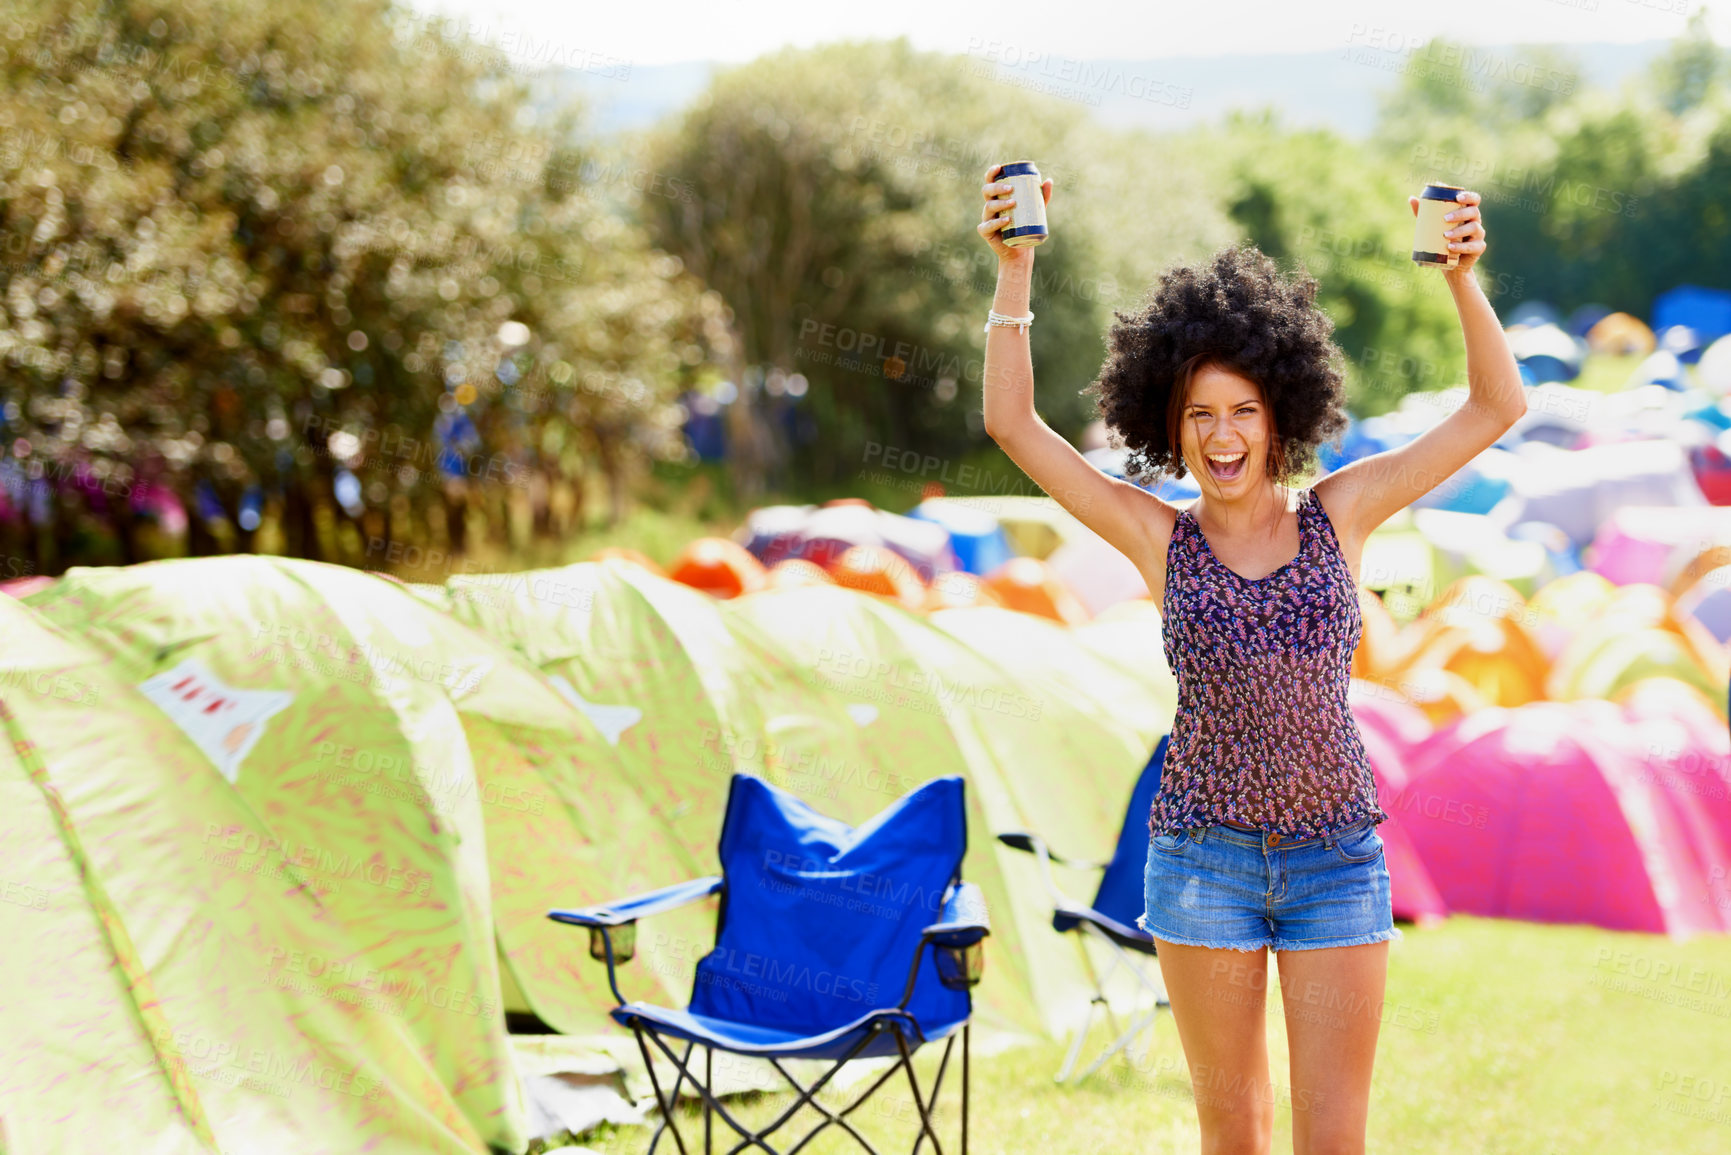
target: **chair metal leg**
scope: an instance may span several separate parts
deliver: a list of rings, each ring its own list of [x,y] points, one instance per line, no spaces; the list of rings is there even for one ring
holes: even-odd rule
[[[900,1071],[905,1071],[921,1126],[911,1155],[919,1155],[927,1139],[931,1141],[933,1155],[944,1155],[934,1117],[956,1041],[953,1033],[947,1038],[927,1095],[922,1088],[912,1062],[913,1051],[905,1025],[893,1019],[859,1040],[810,1086],[800,1084],[775,1057],[767,1060],[793,1090],[795,1101],[762,1128],[753,1130],[734,1117],[713,1093],[713,1049],[705,1046],[705,1069],[700,1079],[691,1062],[696,1044],[688,1042],[682,1054],[676,1053],[661,1036],[636,1021],[633,1030],[663,1116],[649,1142],[652,1155],[664,1131],[671,1131],[681,1155],[690,1155],[674,1115],[683,1081],[690,1080],[704,1101],[704,1155],[713,1155],[713,1121],[717,1116],[740,1138],[724,1155],[738,1155],[750,1148],[768,1155],[784,1155],[766,1141],[805,1106],[817,1112],[823,1120],[785,1151],[785,1155],[797,1155],[830,1126],[840,1127],[869,1155],[878,1155],[877,1150],[847,1117],[870,1101],[873,1095]],[[848,1105],[836,1111],[816,1098],[849,1061],[856,1059],[884,1029],[894,1032],[899,1058]],[[971,1026],[962,1025],[960,1152],[968,1151],[971,1084]],[[678,1074],[671,1090],[663,1090],[650,1053],[650,1042],[672,1063]]]
[[[1075,1066],[1087,1036],[1091,1031],[1096,1006],[1103,1000],[1097,994],[1090,1002],[1083,1024],[1076,1030],[1062,1066],[1054,1081],[1061,1084],[1069,1077]]]
[[[1159,1009],[1170,1005],[1162,989],[1153,983],[1122,946],[1092,924],[1084,923],[1082,927],[1084,934],[1082,949],[1089,974],[1095,985],[1085,1021],[1074,1037],[1055,1082],[1062,1083],[1070,1077],[1080,1056],[1086,1038],[1092,1031],[1096,1006],[1103,1008],[1110,1032],[1106,1049],[1073,1079],[1073,1083],[1080,1083],[1120,1051],[1125,1051],[1133,1061],[1136,1052],[1135,1043],[1145,1030],[1150,1031],[1149,1041],[1141,1048],[1144,1056],[1152,1050],[1152,1027],[1157,1026]],[[1153,995],[1154,1005],[1149,1010],[1132,1012],[1126,1029],[1121,1032],[1104,990],[1105,984],[1122,967],[1130,974],[1139,988],[1137,1005],[1142,993]],[[1088,935],[1097,938],[1112,953],[1111,965],[1101,974],[1094,965],[1086,945]]]
[[[912,1155],[918,1155],[926,1138],[931,1138],[935,1155],[943,1155],[941,1145],[931,1118],[931,1108],[935,1106],[949,1052],[948,1045],[933,1084],[930,1105],[921,1093],[905,1038],[898,1025],[893,1026],[902,1064],[906,1069],[911,1090],[921,1123],[921,1134],[917,1136]]]
[[[633,1030],[646,1066],[656,1098],[662,1112],[662,1119],[652,1135],[648,1150],[650,1155],[654,1152],[664,1131],[670,1129],[681,1155],[687,1155],[682,1135],[678,1128],[674,1113],[677,1103],[678,1081],[674,1087],[672,1104],[663,1096],[655,1068],[644,1040],[642,1028],[634,1023]],[[683,1075],[683,1065],[674,1059],[676,1065]],[[657,1046],[666,1051],[666,1046],[656,1039]],[[669,1059],[674,1058],[669,1050]]]
[[[801,1096],[799,1104],[810,1107],[824,1117],[824,1121],[808,1131],[786,1154],[795,1155],[811,1142],[826,1128],[833,1125],[843,1129],[870,1155],[877,1155],[876,1150],[846,1117],[854,1111],[863,1106],[883,1083],[893,1076],[899,1068],[899,1063],[886,1070],[867,1090],[839,1112],[832,1111],[810,1093],[781,1066],[780,1061],[771,1058],[770,1063]]]
[[[971,1081],[970,1074],[970,1038],[971,1024],[963,1024],[962,1108],[961,1127],[961,1155],[968,1155],[968,1134],[969,1098]]]
[[[1159,1007],[1156,1007],[1144,1017],[1138,1019],[1105,1050],[1094,1061],[1077,1079],[1077,1083],[1097,1070],[1118,1052],[1125,1049],[1145,1027],[1152,1025],[1157,1019]]]
[[[681,1073],[681,1079],[689,1078],[704,1100],[706,1111],[718,1117],[741,1139],[725,1155],[737,1155],[749,1148],[756,1148],[768,1155],[781,1155],[765,1140],[783,1126],[804,1106],[809,1106],[825,1117],[824,1121],[787,1150],[786,1155],[794,1155],[829,1125],[837,1125],[849,1133],[868,1155],[878,1155],[870,1143],[843,1117],[863,1104],[865,1099],[906,1063],[899,1062],[876,1081],[865,1096],[838,1114],[817,1100],[816,1095],[837,1075],[844,1065],[867,1047],[874,1036],[867,1034],[810,1086],[803,1086],[772,1058],[771,1064],[794,1089],[795,1101],[765,1127],[754,1131],[735,1118],[715,1096],[709,1082],[712,1078],[712,1066],[706,1066],[706,1076],[701,1080],[688,1064],[693,1045],[688,1045],[684,1055],[677,1055],[658,1034],[642,1031],[641,1025],[633,1024],[647,1065],[649,1060],[644,1033]],[[674,1123],[671,1127],[682,1154],[686,1151],[679,1128]],[[651,1077],[659,1102],[665,1101],[651,1065]],[[659,1127],[651,1142],[652,1153],[661,1131]]]

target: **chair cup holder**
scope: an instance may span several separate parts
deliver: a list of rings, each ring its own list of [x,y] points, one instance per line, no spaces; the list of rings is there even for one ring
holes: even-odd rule
[[[939,945],[934,948],[940,981],[944,987],[954,990],[966,990],[975,986],[982,980],[984,961],[983,940],[963,947]]]
[[[635,920],[605,929],[593,926],[589,928],[589,952],[592,959],[603,962],[607,960],[607,939],[610,933],[613,951],[613,961],[617,964],[630,961],[634,957],[636,931]]]

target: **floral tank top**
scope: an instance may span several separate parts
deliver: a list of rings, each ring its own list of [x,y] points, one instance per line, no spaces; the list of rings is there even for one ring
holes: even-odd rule
[[[1387,819],[1378,802],[1374,776],[1347,698],[1352,657],[1363,628],[1354,580],[1327,515],[1313,489],[1301,490],[1298,512],[1300,548],[1296,558],[1261,579],[1246,579],[1217,560],[1188,508],[1179,511],[1169,547],[1162,617],[1164,654],[1179,683],[1176,719],[1148,827],[1159,835],[1229,821],[1296,838],[1321,837],[1372,817],[1377,824]]]

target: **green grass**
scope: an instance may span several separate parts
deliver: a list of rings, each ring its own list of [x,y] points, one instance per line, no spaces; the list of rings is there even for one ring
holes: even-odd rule
[[[1406,937],[1391,948],[1389,983],[1373,1091],[1368,1150],[1380,1152],[1510,1155],[1573,1155],[1577,1152],[1642,1151],[1687,1155],[1731,1151],[1731,936],[1708,936],[1682,944],[1657,936],[1456,916],[1435,929],[1402,928]],[[1171,1019],[1163,1015],[1147,1063],[1104,1070],[1076,1089],[1052,1084],[1065,1047],[1057,1041],[974,1056],[971,1150],[982,1153],[1038,1152],[1042,1155],[1104,1155],[1109,1152],[1196,1152],[1199,1146],[1189,1079]],[[903,1081],[882,1109],[861,1108],[862,1129],[885,1152],[910,1149],[913,1109]],[[1285,1031],[1272,972],[1268,1019],[1272,1073],[1279,1089],[1287,1086]],[[600,1153],[642,1152],[650,1130],[626,1127],[590,1135],[580,1142]],[[762,1121],[787,1105],[788,1095],[762,1095],[736,1101],[744,1118]],[[1290,1096],[1278,1093],[1274,1151],[1291,1151]],[[954,1087],[946,1091],[940,1124],[955,1132]],[[832,1132],[809,1151],[848,1151]],[[930,1071],[937,1047],[920,1053],[922,1071]],[[803,1134],[813,1117],[795,1118],[792,1134]]]

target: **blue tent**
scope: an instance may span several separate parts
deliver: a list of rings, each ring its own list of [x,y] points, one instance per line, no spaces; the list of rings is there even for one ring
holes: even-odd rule
[[[1148,492],[1168,501],[1179,501],[1200,497],[1201,489],[1193,477],[1178,479],[1163,476],[1153,479],[1138,479],[1129,477],[1125,468],[1128,456],[1127,449],[1091,449],[1083,457],[1108,476],[1129,481]]]
[[[1347,431],[1340,437],[1338,447],[1333,443],[1325,443],[1318,448],[1318,460],[1325,471],[1332,472],[1355,460],[1388,450],[1411,441],[1415,435],[1401,432],[1388,414],[1359,421],[1351,419]]]
[[[1505,327],[1520,325],[1540,326],[1547,325],[1562,325],[1563,318],[1555,306],[1540,300],[1529,300],[1516,307],[1504,321]]]
[[[1523,328],[1512,327],[1505,333],[1508,346],[1518,361],[1538,383],[1570,381],[1579,376],[1586,351],[1585,342],[1580,338],[1572,336],[1555,324],[1541,324]]]
[[[1651,324],[1655,334],[1674,325],[1684,325],[1693,330],[1702,345],[1710,344],[1714,339],[1731,331],[1731,291],[1684,284],[1660,295],[1654,301]]]
[[[1598,321],[1611,314],[1614,310],[1602,304],[1593,303],[1583,305],[1572,311],[1563,327],[1571,336],[1584,337]]]
[[[984,511],[939,501],[921,503],[905,515],[911,518],[936,523],[950,533],[950,545],[961,568],[968,573],[983,575],[991,573],[1016,555],[996,517]]]

